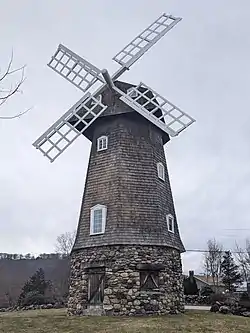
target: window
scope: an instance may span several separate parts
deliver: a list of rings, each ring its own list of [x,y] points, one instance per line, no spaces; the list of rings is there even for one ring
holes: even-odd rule
[[[169,215],[168,213],[167,218],[168,231],[174,233],[174,218],[170,213]]]
[[[135,91],[133,87],[132,87],[127,90],[127,94],[132,98],[134,98],[138,97],[138,92],[136,90]]]
[[[158,163],[157,164],[157,168],[158,176],[161,180],[165,181],[165,170],[164,165],[160,162]]]
[[[99,151],[106,150],[108,146],[108,137],[106,136],[102,136],[98,138],[97,141],[97,151]]]
[[[159,288],[159,271],[140,271],[140,284],[141,290],[146,291],[154,290]]]
[[[103,205],[97,205],[91,208],[90,221],[90,234],[92,235],[101,234],[105,232],[106,217],[107,211],[107,207]]]

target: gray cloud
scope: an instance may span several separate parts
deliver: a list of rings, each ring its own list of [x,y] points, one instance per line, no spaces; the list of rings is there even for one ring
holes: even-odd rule
[[[0,0],[1,10],[0,27],[5,40],[1,40],[0,65],[6,64],[12,47],[14,48],[16,66],[28,63],[27,76],[23,95],[17,96],[1,111],[2,115],[16,113],[34,105],[34,109],[22,118],[12,121],[0,121],[1,183],[0,201],[1,219],[0,252],[53,252],[55,238],[59,233],[74,229],[77,224],[88,159],[90,144],[84,137],[80,139],[52,165],[32,147],[32,142],[82,95],[76,88],[49,69],[46,65],[57,46],[61,42],[100,68],[106,67],[113,72],[116,68],[111,59],[126,43],[163,12],[183,17],[182,21],[121,79],[134,83],[143,81],[196,118],[197,122],[166,146],[168,165],[181,234],[187,248],[204,248],[209,237],[216,237],[229,248],[234,246],[234,239],[241,241],[249,234],[236,231],[232,233],[224,230],[230,228],[247,228],[249,224],[250,170],[249,130],[250,116],[248,108],[250,97],[248,90],[250,85],[249,57],[250,49],[248,16],[250,5],[247,0],[239,2],[231,0],[202,2],[197,0],[165,1],[145,1],[141,0],[121,2],[95,0],[82,2],[77,0],[70,2],[60,0],[37,2],[29,0],[22,2]],[[188,253],[184,255],[184,269],[200,269],[200,254]]]

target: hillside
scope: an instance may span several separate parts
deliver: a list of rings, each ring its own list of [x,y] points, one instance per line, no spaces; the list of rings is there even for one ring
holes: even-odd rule
[[[35,273],[37,269],[42,268],[45,273],[45,278],[51,280],[54,288],[54,292],[58,295],[62,295],[67,291],[68,287],[69,265],[69,259],[67,258],[62,259],[56,258],[52,258],[48,259],[20,259],[16,260],[0,259],[0,307],[9,307],[9,300],[16,301],[25,282],[29,279],[29,277]],[[8,293],[9,297],[5,294]]]

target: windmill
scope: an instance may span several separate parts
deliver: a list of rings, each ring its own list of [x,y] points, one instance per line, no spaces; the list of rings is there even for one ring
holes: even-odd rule
[[[93,142],[91,150],[76,239],[71,255],[71,272],[68,310],[69,314],[115,314],[122,315],[166,313],[172,308],[183,311],[182,272],[180,254],[184,249],[179,233],[167,168],[163,145],[195,121],[195,120],[143,82],[135,85],[116,80],[182,19],[163,14],[112,58],[121,66],[112,76],[106,69],[101,70],[90,63],[61,44],[52,58],[48,66],[81,90],[85,95],[75,104],[42,135],[32,144],[38,149],[52,162],[59,156],[82,134]]]

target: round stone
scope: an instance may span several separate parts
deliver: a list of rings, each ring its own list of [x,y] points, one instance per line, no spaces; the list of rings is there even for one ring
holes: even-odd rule
[[[107,289],[104,290],[104,294],[109,295],[111,295],[113,293],[112,289],[107,288]]]

